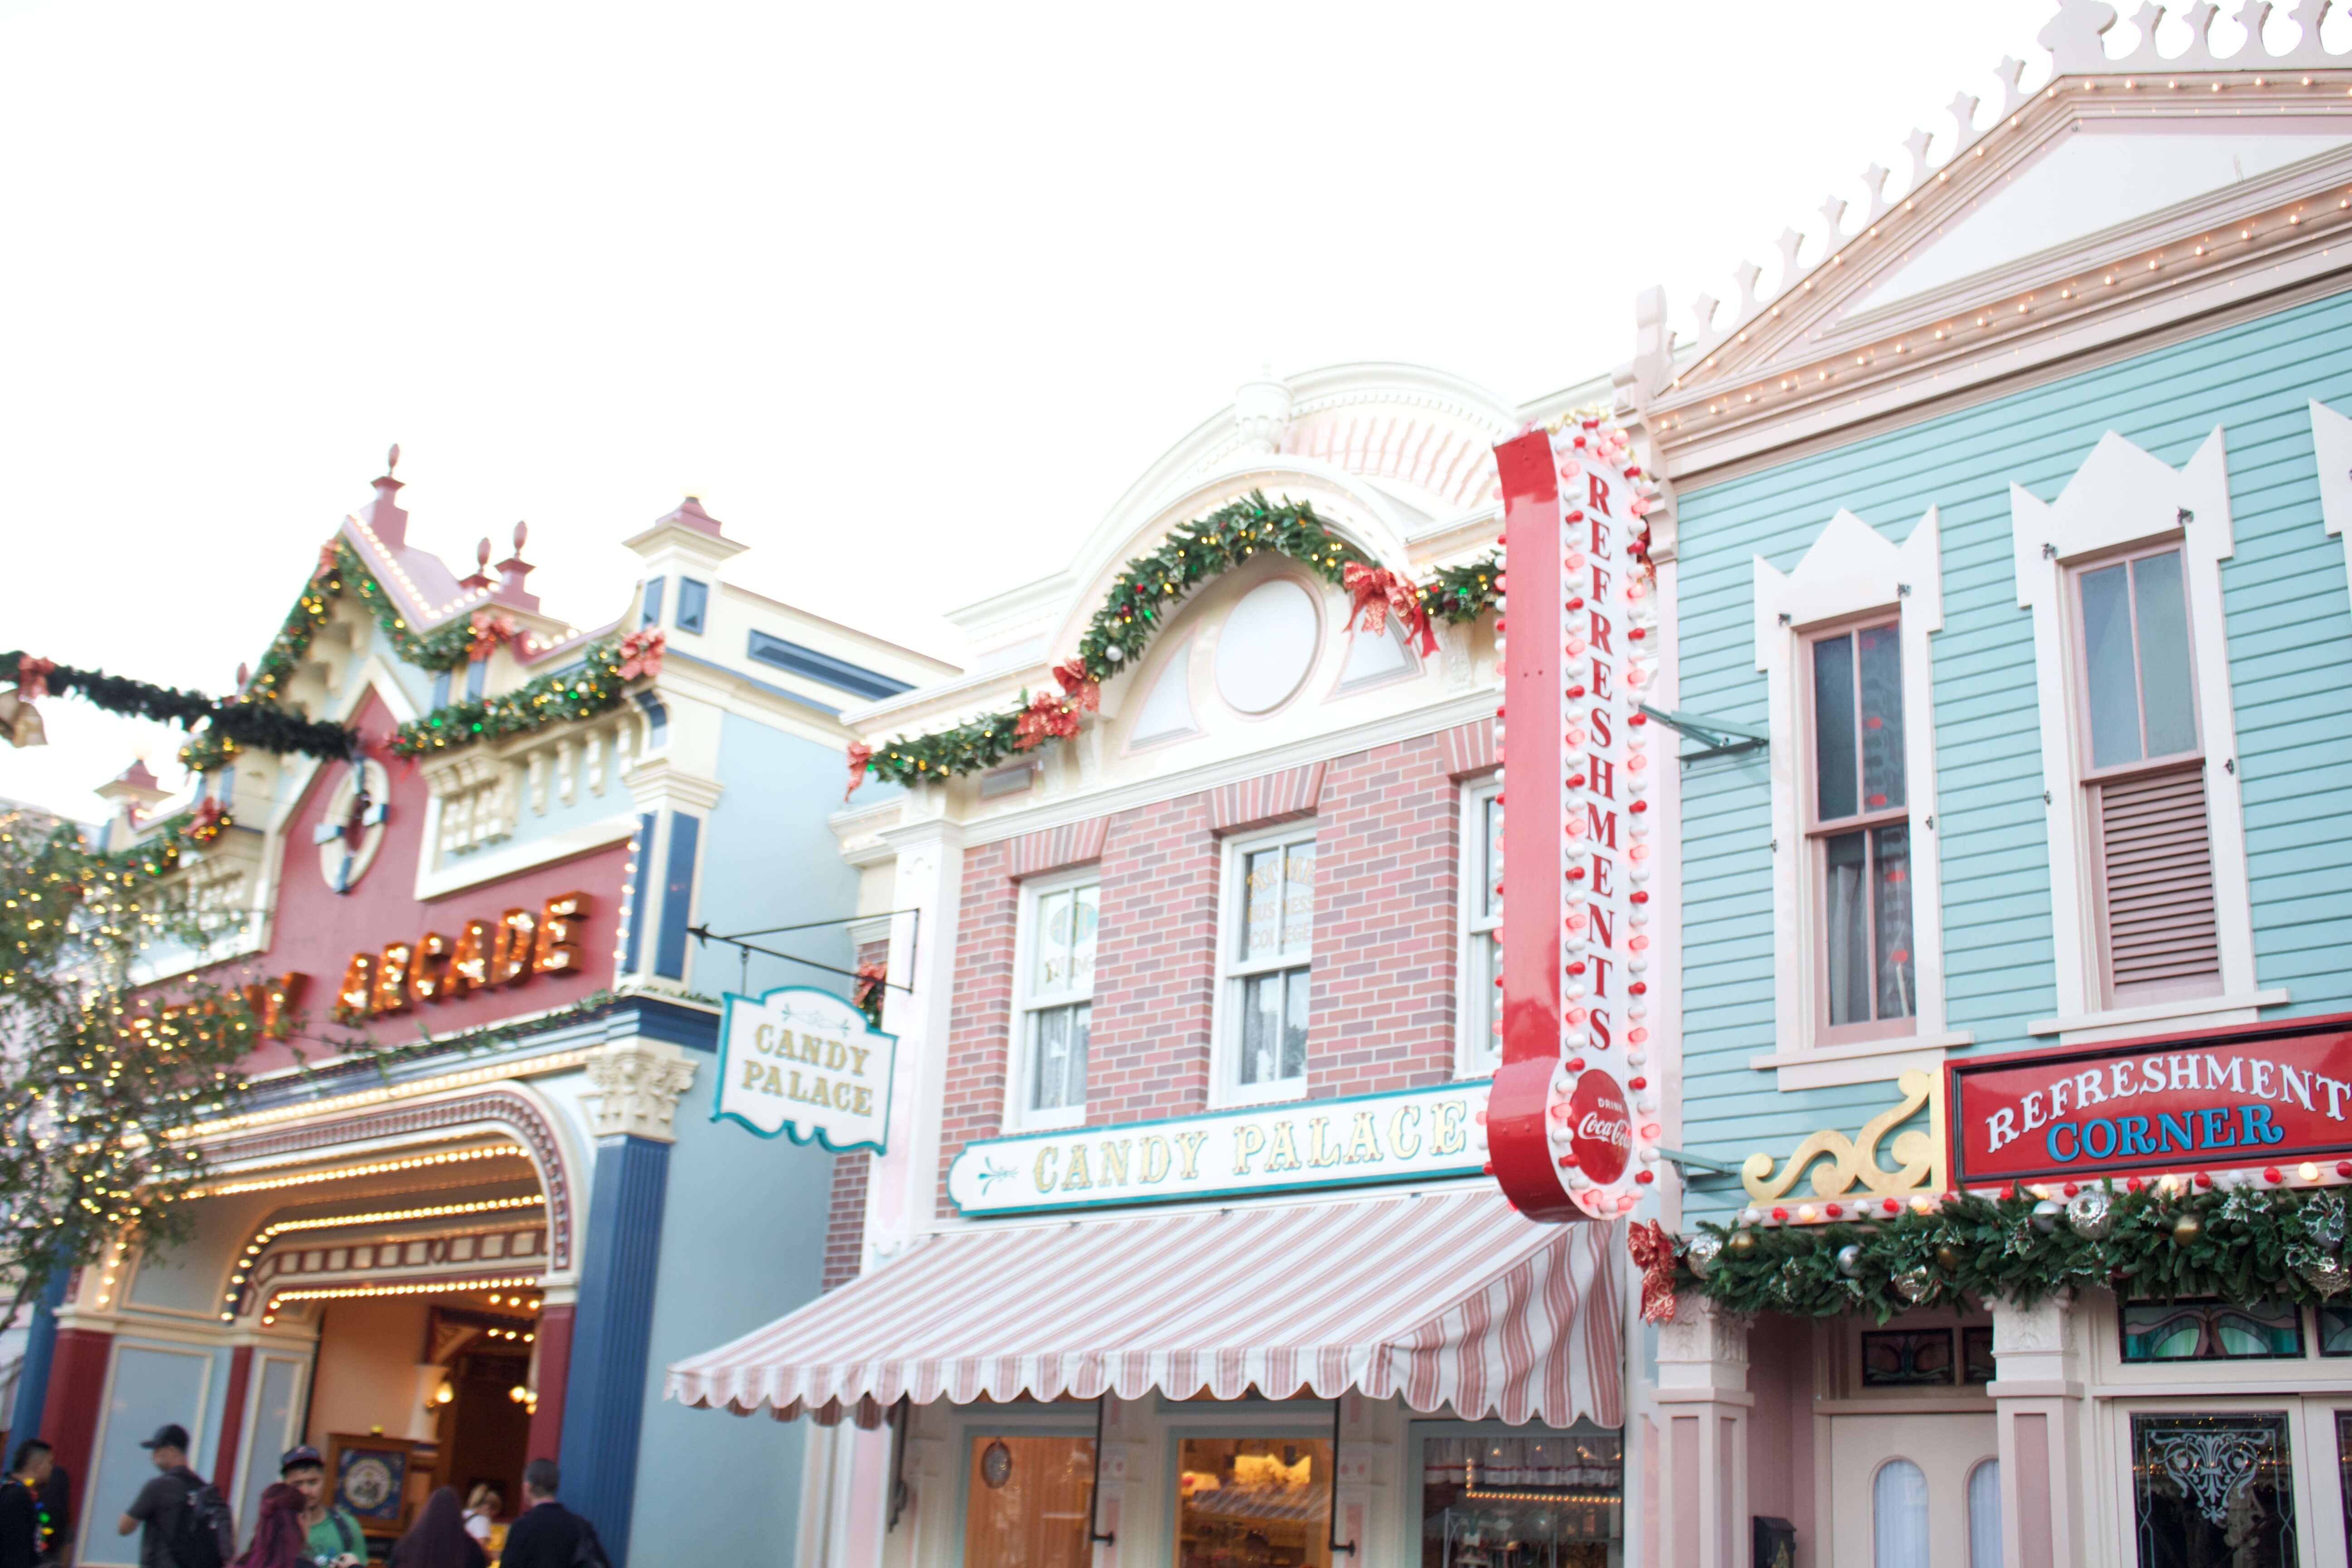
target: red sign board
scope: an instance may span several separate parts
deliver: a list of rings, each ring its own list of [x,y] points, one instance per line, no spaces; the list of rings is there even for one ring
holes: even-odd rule
[[[1947,1111],[1953,1179],[1958,1186],[2269,1165],[2352,1152],[2352,1019],[2337,1017],[2023,1055],[1998,1055],[1947,1064]]]

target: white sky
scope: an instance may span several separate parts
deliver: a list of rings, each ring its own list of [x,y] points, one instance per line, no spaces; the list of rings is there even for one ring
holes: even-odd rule
[[[1349,3],[1083,6],[88,4],[0,0],[0,647],[217,692],[268,644],[338,517],[363,502],[388,443],[401,442],[412,538],[465,569],[476,539],[527,518],[545,607],[584,625],[617,615],[635,562],[617,542],[692,489],[756,552],[740,563],[744,582],[814,610],[952,656],[939,612],[1048,573],[1141,470],[1265,362],[1283,374],[1354,359],[1421,361],[1524,400],[1628,357],[1634,290],[1662,281],[1678,315],[1748,257],[1775,273],[1774,237],[1834,191],[1860,206],[1859,171],[1874,159],[1901,173],[1912,125],[1947,135],[1955,88],[1998,101],[1990,68],[2006,52],[2042,70],[2046,1],[1465,5]],[[143,752],[170,783],[176,733],[52,700],[46,750],[0,752],[0,794],[94,817],[90,788]]]

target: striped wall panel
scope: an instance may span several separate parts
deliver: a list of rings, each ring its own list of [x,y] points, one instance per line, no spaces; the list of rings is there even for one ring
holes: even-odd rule
[[[1492,771],[1499,763],[1493,720],[1477,720],[1444,731],[1443,742],[1446,751],[1449,775],[1456,779],[1466,778]]]
[[[1011,841],[1011,876],[1018,879],[1100,859],[1110,822],[1106,816],[1026,835]]]
[[[2108,428],[2178,467],[2218,424],[2225,429],[2237,549],[2222,569],[2230,668],[2199,676],[2229,680],[2235,706],[2259,984],[2292,990],[2284,1016],[2352,1010],[2352,616],[2342,542],[2323,531],[2306,402],[2314,397],[2352,414],[2352,295],[2340,295],[1679,497],[1679,705],[1689,711],[1762,725],[1766,679],[1754,668],[1751,559],[1759,554],[1787,572],[1839,506],[1892,531],[1907,530],[1931,503],[1940,508],[1945,626],[1933,641],[1938,816],[1920,845],[1941,855],[1949,1026],[1974,1032],[1978,1052],[2036,1047],[2024,1026],[2056,1010],[2031,616],[2016,603],[2008,485],[2054,500]],[[1685,1146],[1736,1161],[1756,1149],[1782,1155],[1816,1128],[1853,1130],[1893,1097],[1885,1084],[1784,1093],[1747,1062],[1773,1047],[1769,794],[1766,759],[1751,753],[1689,769],[1683,795]],[[1689,1209],[1702,1215],[1739,1201],[1738,1191],[1691,1194]]]
[[[1217,787],[1209,793],[1211,824],[1218,834],[1237,831],[1315,814],[1321,793],[1327,763],[1319,761]]]

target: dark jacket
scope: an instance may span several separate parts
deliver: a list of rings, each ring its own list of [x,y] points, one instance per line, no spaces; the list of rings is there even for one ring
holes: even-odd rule
[[[582,1542],[596,1541],[595,1531],[587,1520],[568,1510],[558,1501],[546,1501],[528,1510],[509,1526],[499,1568],[573,1568],[581,1560]],[[599,1542],[593,1562],[604,1561]]]
[[[40,1552],[38,1510],[35,1495],[18,1477],[0,1478],[0,1568],[36,1568]]]

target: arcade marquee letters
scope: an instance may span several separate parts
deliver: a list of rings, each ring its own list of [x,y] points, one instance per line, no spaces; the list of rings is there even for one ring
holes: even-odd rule
[[[355,952],[350,957],[335,999],[334,1017],[344,1025],[408,1010],[412,1004],[428,1005],[460,998],[477,991],[521,985],[535,976],[577,971],[583,964],[581,935],[591,904],[586,893],[568,892],[547,900],[538,910],[512,907],[493,920],[471,919],[459,924],[455,937],[430,930],[415,941],[392,942],[377,952]],[[299,984],[299,974],[281,977]]]

